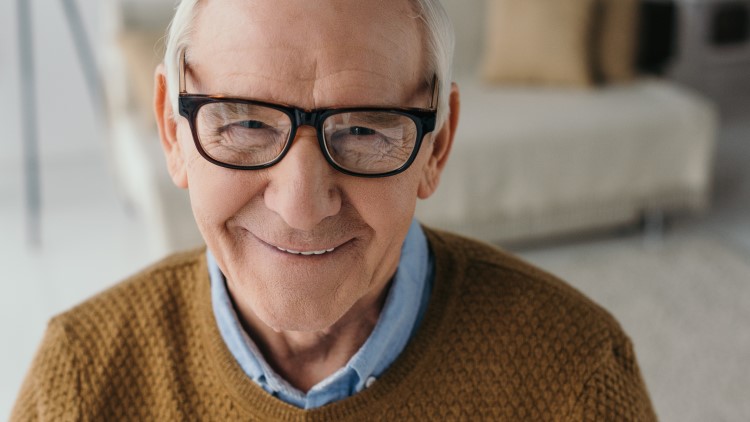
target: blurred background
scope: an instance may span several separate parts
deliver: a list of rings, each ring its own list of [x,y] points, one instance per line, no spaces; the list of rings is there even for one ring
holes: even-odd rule
[[[750,414],[750,165],[750,0],[578,0],[558,3],[547,0],[443,0],[457,30],[454,76],[462,92],[462,114],[454,150],[437,194],[418,206],[418,217],[428,224],[474,236],[508,249],[567,280],[613,313],[633,339],[644,375],[661,421],[747,421]],[[49,318],[113,284],[172,251],[200,244],[185,193],[174,188],[167,176],[150,109],[153,69],[163,54],[162,37],[174,6],[173,0],[63,0],[57,1],[1,0],[0,13],[0,125],[4,130],[0,151],[0,261],[5,275],[0,294],[0,333],[6,340],[0,351],[0,416],[8,414]]]

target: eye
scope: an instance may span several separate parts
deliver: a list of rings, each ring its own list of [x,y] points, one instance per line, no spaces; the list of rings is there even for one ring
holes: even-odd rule
[[[237,120],[239,121],[231,122],[216,129],[218,134],[233,133],[235,134],[244,133],[244,136],[257,136],[255,132],[262,132],[275,131],[274,127],[259,120]]]
[[[243,127],[241,128],[255,129],[259,129],[263,128],[268,127],[267,125],[262,122],[255,120],[247,120],[239,122],[233,123],[233,125]]]
[[[349,133],[350,135],[359,136],[363,136],[374,135],[377,133],[375,130],[363,127],[357,126],[353,126],[349,128]]]

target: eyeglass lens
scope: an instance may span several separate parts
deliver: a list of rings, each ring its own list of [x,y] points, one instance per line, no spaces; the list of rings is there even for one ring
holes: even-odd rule
[[[270,163],[281,155],[290,137],[292,122],[289,115],[277,109],[254,104],[229,102],[216,102],[203,105],[196,116],[196,130],[201,147],[209,156],[222,163],[243,166],[257,166]],[[412,119],[402,114],[386,111],[351,111],[329,115],[322,123],[323,139],[326,151],[331,160],[344,169],[357,173],[370,174],[386,173],[398,169],[408,161],[414,150],[418,133],[416,125]]]
[[[196,129],[199,141],[204,151],[210,156],[216,160],[224,163],[243,166],[251,166],[267,164],[277,158],[282,152],[291,131],[291,121],[288,115],[281,111],[272,108],[243,103],[217,102],[202,106],[196,119]]]
[[[417,129],[415,123],[408,117],[400,114],[381,111],[371,112],[348,112],[336,114],[328,117],[323,124],[323,130],[325,145],[331,158],[341,167],[354,172],[377,174],[392,171],[399,168],[408,161],[414,149],[417,136]]]

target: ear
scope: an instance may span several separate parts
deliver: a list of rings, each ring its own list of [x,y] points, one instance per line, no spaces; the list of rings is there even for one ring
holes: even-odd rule
[[[418,188],[418,198],[425,199],[432,195],[437,188],[442,171],[447,161],[453,142],[458,122],[460,111],[460,99],[458,87],[455,83],[452,83],[449,101],[449,115],[443,125],[434,136],[432,142],[432,149],[427,163],[423,169],[422,179]]]
[[[162,147],[164,151],[169,174],[176,185],[181,188],[188,188],[188,183],[185,158],[177,137],[177,125],[175,120],[171,102],[168,93],[166,81],[166,74],[164,65],[160,64],[156,69],[155,73],[154,94],[154,111],[157,125]]]

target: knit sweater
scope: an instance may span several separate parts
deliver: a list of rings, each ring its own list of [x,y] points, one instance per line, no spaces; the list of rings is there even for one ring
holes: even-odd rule
[[[453,235],[425,229],[436,262],[434,288],[422,326],[396,361],[371,387],[346,399],[309,411],[293,407],[269,395],[244,374],[222,340],[212,313],[209,281],[204,249],[174,255],[70,310],[52,319],[16,402],[11,420],[98,421],[134,420],[179,421],[291,420],[295,421],[370,420],[615,421],[649,421],[656,420],[630,342],[615,320],[605,311],[565,283],[493,247]]]

